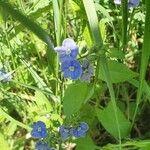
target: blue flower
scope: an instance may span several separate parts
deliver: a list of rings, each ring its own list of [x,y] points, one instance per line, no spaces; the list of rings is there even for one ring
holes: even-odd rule
[[[129,0],[128,4],[128,8],[134,7],[133,8],[138,6],[140,2],[140,0]]]
[[[11,74],[4,71],[2,73],[0,70],[0,81],[5,82],[9,81],[13,76]]]
[[[66,140],[70,135],[70,127],[69,127],[62,125],[61,127],[60,125],[59,132],[61,136],[61,139],[64,140]]]
[[[67,60],[63,62],[62,61],[61,68],[61,69],[65,78],[72,78],[70,79],[75,80],[79,78],[80,78],[80,77],[82,73],[82,69],[80,63],[76,60]]]
[[[82,65],[82,74],[80,78],[80,80],[88,82],[90,82],[91,75],[92,77],[94,73],[94,69],[93,65],[90,64],[88,60],[84,60],[83,64]]]
[[[78,125],[80,126],[74,127],[71,129],[70,130],[71,135],[72,135],[77,138],[84,137],[85,137],[87,130],[88,132],[89,127],[87,123],[83,122],[82,122]]]
[[[79,125],[82,130],[86,132],[89,130],[89,127],[87,123],[85,122],[81,122]]]
[[[32,127],[33,127],[33,128],[31,132],[31,136],[35,138],[45,138],[47,135],[47,131],[45,123],[41,121],[37,121],[39,122],[35,122]]]
[[[54,148],[50,148],[44,141],[38,141],[35,146],[35,149],[38,150],[56,150]]]
[[[70,59],[75,59],[78,53],[78,47],[74,41],[73,39],[68,38],[63,41],[62,46],[59,47],[55,47],[55,51],[58,53],[60,61],[62,62],[67,60]]]
[[[128,4],[128,8],[133,8],[138,6],[140,2],[140,0],[129,0]],[[121,3],[121,0],[114,0],[114,3],[118,5],[122,4]]]

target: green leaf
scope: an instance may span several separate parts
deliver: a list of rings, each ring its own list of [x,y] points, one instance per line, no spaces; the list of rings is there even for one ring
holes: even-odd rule
[[[36,91],[35,94],[36,102],[38,106],[42,108],[46,108],[46,110],[50,112],[51,110],[52,112],[52,107],[49,100],[47,98],[42,92],[38,91]]]
[[[90,33],[88,26],[87,25],[84,29],[83,34],[83,36],[86,42],[88,47],[92,47],[92,41]]]
[[[119,108],[117,108],[117,113],[118,121],[119,125],[117,125],[115,119],[114,120],[115,114],[114,115],[113,105],[111,101],[106,108],[104,110],[96,109],[97,116],[99,120],[103,126],[111,135],[117,139],[118,137],[119,139],[118,134],[118,128],[117,130],[116,126],[119,126],[120,134],[121,134],[121,138],[123,138],[127,137],[130,131],[130,125],[131,125],[129,121],[125,118],[124,114],[121,112]]]
[[[150,87],[146,81],[144,79],[143,85],[142,92],[145,93],[149,101],[150,101]],[[129,83],[130,83],[136,87],[139,87],[139,81],[138,81],[134,79],[130,80]]]
[[[140,140],[134,141],[136,140],[131,140],[129,141],[128,141],[124,143],[122,143],[122,150],[127,150],[130,146],[130,149],[135,150],[149,150],[150,148],[150,140]],[[109,144],[105,146],[102,148],[105,150],[118,150],[119,146],[118,144]]]
[[[110,15],[108,10],[101,5],[97,3],[95,3],[95,7],[97,11],[99,11],[108,19],[108,23],[114,28],[113,23],[113,21]]]
[[[95,5],[93,0],[89,1],[85,0],[83,0],[83,2],[87,15],[89,22],[89,23],[92,33],[94,43],[98,46],[101,47],[103,46],[103,43],[101,35],[99,28],[99,24],[95,8]]]
[[[8,144],[5,139],[3,135],[0,133],[0,149],[3,150],[10,150]]]
[[[31,7],[30,10],[31,8],[33,9],[28,11],[30,11],[30,13],[33,12],[31,13],[35,12],[34,13],[38,10],[47,6],[51,3],[51,0],[43,0],[45,1],[38,0],[35,5],[35,3],[34,2],[33,7],[34,8]]]
[[[137,76],[138,76],[138,74],[132,71],[125,65],[121,63],[114,61],[109,61],[108,64],[109,71],[111,76],[111,79],[113,83],[117,83],[127,81]],[[101,68],[99,74],[99,78],[105,81],[106,81],[106,79],[104,75],[105,75],[102,69]],[[100,64],[100,68],[102,67],[102,64]]]
[[[104,41],[106,40],[106,21],[104,19],[101,19],[100,23],[99,21],[99,26],[101,33],[103,42]]]
[[[94,93],[93,88],[92,86],[87,83],[77,83],[69,85],[67,89],[65,91],[63,101],[63,107],[65,115],[68,116],[73,115],[71,114],[75,113],[81,108],[82,104],[86,103],[93,94]]]
[[[109,52],[108,50],[108,56],[112,58],[124,59],[125,57],[125,53],[124,55],[123,51],[113,48],[112,50],[111,48]]]
[[[10,122],[5,129],[5,134],[6,132],[7,136],[13,136],[13,135],[15,132],[17,128],[17,125],[12,122]]]
[[[95,145],[92,140],[88,135],[87,137],[81,138],[76,140],[76,145],[77,143],[76,150],[92,150],[99,149],[98,146]]]
[[[95,3],[95,7],[96,11],[101,12],[105,18],[104,17],[105,22],[107,22],[112,28],[114,32],[113,33],[114,38],[116,41],[116,33],[117,35],[115,28],[113,24],[113,19],[110,15],[109,12],[110,11],[101,5],[97,3]],[[101,33],[102,33],[102,32],[101,31]]]

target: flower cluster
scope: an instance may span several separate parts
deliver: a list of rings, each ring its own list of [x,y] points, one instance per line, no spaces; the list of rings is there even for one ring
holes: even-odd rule
[[[83,62],[82,67],[82,74],[80,78],[81,81],[91,82],[90,81],[91,76],[95,75],[94,74],[94,68],[92,64],[90,64],[90,63],[86,58]]]
[[[134,8],[138,6],[140,2],[140,0],[129,0],[128,4],[128,8]],[[122,4],[121,3],[121,0],[114,0],[114,3],[118,5]]]
[[[0,81],[5,82],[9,81],[13,76],[11,74],[4,71],[2,71],[4,72],[0,71]]]
[[[79,49],[77,45],[76,44],[73,39],[68,38],[63,41],[62,46],[56,47],[55,46],[55,51],[58,53],[59,59],[61,63],[61,71],[62,71],[65,78],[69,78],[73,80],[75,80],[79,79],[83,81],[89,82],[90,81],[90,77],[92,76],[94,72],[94,68],[93,67],[89,62],[90,61],[84,60],[84,61],[81,67],[80,63],[77,61],[78,49]]]
[[[38,122],[35,122],[32,126],[31,136],[35,138],[40,138],[38,139],[45,138],[46,138],[48,134],[47,131],[45,123],[41,121],[36,121]],[[38,150],[54,150],[54,148],[50,148],[47,143],[42,140],[39,140],[36,144],[35,149]]]
[[[74,41],[75,40],[73,40],[69,38],[68,38],[63,41],[62,46],[56,47],[55,46],[55,51],[58,53],[59,59],[61,63],[61,71],[62,71],[65,78],[69,78],[73,80],[75,80],[79,79],[82,73],[82,69],[80,64],[77,60],[76,58],[78,54],[78,47]]]
[[[83,122],[81,122],[78,126],[72,127],[62,125],[59,130],[60,136],[61,134],[61,139],[64,140],[65,140],[70,137],[73,136],[77,138],[84,137],[85,137],[87,130],[88,132],[89,127],[87,123]]]

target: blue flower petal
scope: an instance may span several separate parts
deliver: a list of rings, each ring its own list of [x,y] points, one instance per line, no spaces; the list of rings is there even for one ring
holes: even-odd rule
[[[140,0],[129,0],[128,7],[128,8],[132,8],[133,6],[133,8],[138,6],[140,2]]]
[[[4,72],[0,71],[0,81],[5,82],[6,82],[13,78],[13,77],[10,73],[3,71]]]
[[[59,130],[60,136],[61,134],[61,139],[64,140],[66,140],[70,135],[70,128],[66,126],[62,126],[64,125],[60,126]]]
[[[31,136],[35,138],[43,138],[47,136],[47,131],[45,123],[41,121],[37,121],[39,122],[35,122],[32,127],[33,128],[31,132]]]
[[[79,126],[80,126],[82,130],[87,131],[88,131],[89,127],[87,123],[85,122],[81,122]]]
[[[77,49],[78,47],[74,41],[73,39],[69,38],[68,38],[64,40],[62,44],[62,46],[63,46],[69,49]]]
[[[54,148],[50,148],[47,144],[48,143],[44,143],[46,142],[40,140],[40,141],[37,142],[35,146],[35,149],[38,150],[54,150]]]
[[[75,59],[77,57],[78,51],[78,47],[74,41],[72,39],[68,38],[64,40],[62,44],[62,46],[56,47],[54,48],[57,53],[58,53],[60,61],[61,62],[65,61],[69,59]]]
[[[138,6],[140,2],[140,0],[129,0],[128,4],[128,8],[133,8]],[[114,0],[114,3],[118,5],[121,5],[121,0]]]
[[[69,70],[70,65],[71,67],[71,62],[68,60],[67,60],[61,64],[61,71],[64,72],[67,70]]]
[[[63,62],[62,61],[61,68],[61,69],[64,75],[64,77],[73,79],[74,80],[78,79],[78,77],[79,79],[82,73],[82,69],[80,63],[76,60],[68,60]]]
[[[80,78],[80,80],[88,82],[90,82],[91,75],[92,77],[94,74],[94,66],[91,64],[90,63],[86,58],[83,62],[82,67],[82,74]]]
[[[86,136],[86,131],[83,130],[79,127],[75,127],[70,130],[71,135],[77,138],[84,137]]]

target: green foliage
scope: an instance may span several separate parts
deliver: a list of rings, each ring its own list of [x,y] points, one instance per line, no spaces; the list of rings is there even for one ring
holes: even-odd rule
[[[77,145],[76,149],[79,150],[84,150],[82,149],[88,150],[92,150],[99,149],[98,146],[95,145],[90,137],[86,136],[88,137],[76,140]],[[88,144],[87,145],[87,143],[88,143]]]
[[[109,71],[111,75],[111,80],[113,83],[117,83],[127,81],[132,79],[133,78],[138,76],[138,74],[132,71],[125,65],[121,63],[114,61],[109,61],[108,64]],[[99,78],[102,80],[106,81],[106,78],[104,73],[103,70],[100,69],[99,74]],[[100,67],[101,69],[102,67],[102,63]]]
[[[133,118],[132,123],[133,125],[135,120],[135,119],[138,109],[138,107],[140,103],[140,99],[142,95],[142,89],[144,85],[144,80],[146,73],[146,69],[147,67],[150,54],[149,50],[150,48],[150,38],[149,40],[150,31],[149,27],[150,21],[150,1],[146,0],[146,13],[145,24],[144,39],[142,52],[141,59],[140,73],[139,86],[137,93],[136,102],[136,107]]]
[[[87,102],[93,94],[93,88],[90,84],[84,83],[77,83],[69,85],[67,89],[65,91],[63,101],[63,107],[65,115],[68,116],[73,115],[71,114],[76,113],[80,110],[81,106]]]
[[[116,139],[119,138],[118,135],[118,129],[117,131],[116,126],[119,126],[120,134],[121,134],[121,138],[126,138],[128,135],[130,131],[130,126],[131,126],[130,122],[126,119],[124,115],[120,110],[118,107],[117,110],[118,114],[117,115],[119,124],[117,125],[115,120],[114,119],[115,116],[112,103],[111,101],[104,110],[96,109],[97,115],[99,120],[106,130],[116,138]]]
[[[48,136],[45,140],[49,146],[59,149],[98,150],[125,150],[129,149],[150,150],[149,118],[150,110],[149,62],[150,48],[150,0],[141,1],[139,6],[134,8],[128,9],[128,0],[122,0],[120,5],[115,5],[114,1],[104,0],[29,0],[0,0],[0,73],[4,71],[8,73],[0,77],[0,149],[5,150],[20,150],[26,149],[31,150],[35,149],[36,140],[31,137],[30,133],[33,122],[41,120],[47,124]],[[94,73],[88,82],[81,81],[80,79],[76,81],[64,78],[61,69],[61,63],[54,49],[55,46],[60,46],[65,38],[73,38],[79,48],[79,52],[77,59],[81,65],[86,58],[94,68]],[[85,136],[81,138],[70,137],[65,141],[61,140],[57,129],[62,125],[70,127],[77,127],[80,122],[87,122],[89,126],[89,130]],[[4,80],[10,73],[13,77],[11,80],[6,82]]]
[[[40,108],[42,111],[44,109],[51,112],[52,111],[52,107],[50,103],[49,102],[49,101],[46,97],[42,92],[36,91],[35,94],[36,102],[37,104]]]
[[[0,144],[1,150],[10,150],[7,142],[4,138],[4,137],[0,132]]]

